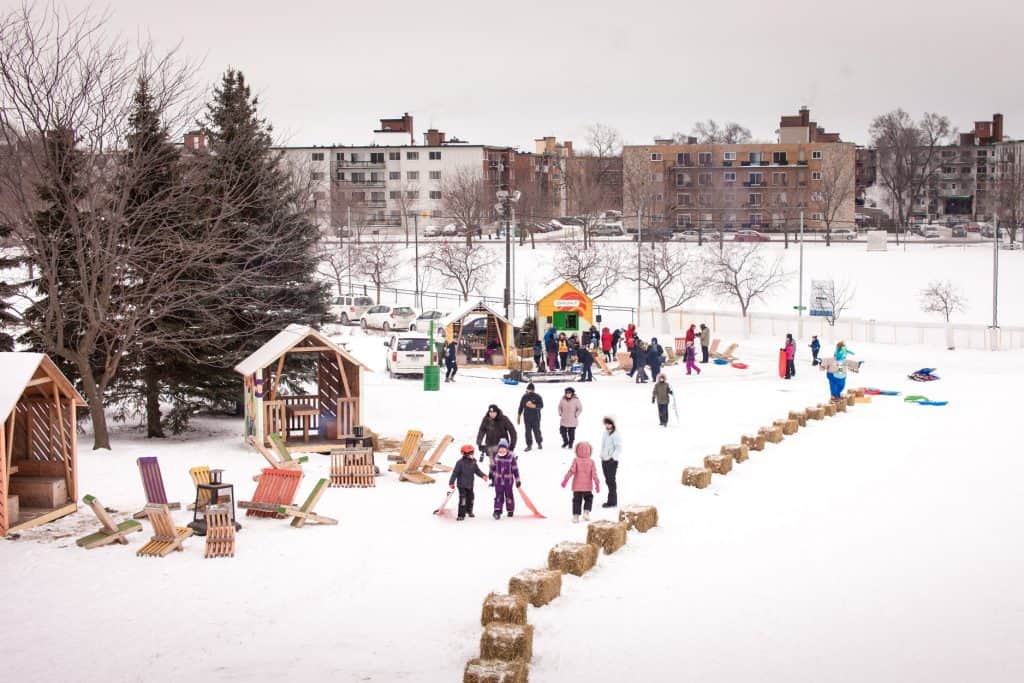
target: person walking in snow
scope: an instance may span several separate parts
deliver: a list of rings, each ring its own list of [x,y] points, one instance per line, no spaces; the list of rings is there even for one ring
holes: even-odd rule
[[[547,370],[552,372],[557,370],[557,345],[554,327],[549,327],[544,335],[544,343],[546,355],[546,362]]]
[[[685,334],[685,342],[695,342],[696,338],[696,328],[695,324],[691,324],[687,330]]]
[[[636,328],[634,324],[629,323],[624,333],[625,346],[627,351],[632,351],[637,341]]]
[[[709,361],[709,350],[711,333],[709,328],[703,322],[700,326],[700,331],[699,336],[702,352],[702,358],[701,363],[706,365]]]
[[[830,400],[834,402],[840,400],[846,383],[846,370],[845,366],[837,362],[836,358],[826,358],[821,361],[820,368],[825,372],[829,384],[830,396]]]
[[[812,366],[816,366],[820,364],[819,356],[821,345],[816,335],[812,335],[812,340],[809,346],[811,350],[812,354]]]
[[[635,383],[647,383],[648,379],[646,374],[647,358],[648,348],[638,339],[636,338],[633,349],[633,369],[636,372]]]
[[[445,352],[444,357],[446,370],[445,383],[454,382],[458,367],[457,362],[457,347],[456,342],[452,339],[445,347]]]
[[[498,444],[491,476],[495,492],[494,509],[493,516],[496,521],[501,518],[503,504],[506,509],[508,517],[513,517],[515,506],[513,485],[517,488],[521,486],[520,476],[516,457],[510,448],[507,440],[503,439]]]
[[[576,352],[582,367],[580,382],[593,382],[592,366],[594,362],[594,358],[590,349],[584,346],[578,346]]]
[[[467,516],[474,517],[473,509],[474,501],[474,483],[477,476],[486,481],[487,477],[479,468],[474,456],[475,450],[472,445],[466,444],[461,447],[460,451],[462,455],[454,467],[449,482],[449,488],[454,489],[457,485],[459,498],[457,520],[462,521]]]
[[[543,360],[543,347],[540,340],[535,340],[533,347],[533,358],[536,371],[541,372],[545,372],[545,368]]]
[[[690,375],[692,370],[696,371],[698,375],[702,372],[696,363],[695,357],[696,357],[695,347],[693,342],[687,342],[684,353],[685,366],[687,375]]]
[[[664,360],[664,350],[658,342],[657,338],[652,338],[651,343],[647,350],[646,362],[651,367],[651,377],[654,378],[660,374],[662,365]]]
[[[792,334],[787,334],[784,347],[784,351],[786,360],[785,373],[784,379],[792,379],[795,375],[795,342]]]
[[[613,356],[617,355],[620,342],[622,338],[622,333],[621,329],[617,328],[612,332],[611,344],[611,348]]]
[[[568,370],[568,360],[570,348],[569,343],[564,332],[559,334],[557,340],[557,347],[559,363],[559,370],[564,371]]]
[[[606,416],[603,420],[605,431],[602,438],[600,457],[607,491],[607,499],[602,508],[612,508],[617,507],[617,473],[622,447],[621,437],[618,432],[616,424],[612,417]]]
[[[509,418],[503,413],[497,405],[491,404],[481,422],[477,437],[477,444],[481,453],[480,460],[483,461],[484,455],[488,455],[490,466],[493,470],[494,457],[500,442],[504,440],[514,448],[517,440],[516,430]]]
[[[612,360],[613,336],[607,327],[603,327],[601,334],[601,350],[604,355],[605,361],[609,364]]]
[[[652,403],[657,403],[657,405],[660,426],[667,426],[668,422],[668,407],[670,398],[673,394],[672,388],[668,383],[664,374],[658,374],[658,378],[654,385],[652,392]]]
[[[592,446],[587,442],[580,442],[575,449],[575,457],[561,484],[563,489],[571,478],[573,495],[572,506],[573,523],[579,522],[582,507],[583,519],[589,521],[589,515],[592,509],[594,493],[600,493],[600,482],[596,473],[596,468],[591,457]]]
[[[560,434],[562,438],[562,448],[572,448],[575,440],[575,434],[578,423],[579,416],[582,411],[582,404],[572,387],[567,387],[558,405],[558,411],[560,423]]]
[[[544,405],[542,397],[535,390],[534,383],[529,383],[519,405],[517,417],[517,423],[521,420],[525,420],[525,430],[524,434],[526,443],[525,452],[532,450],[533,440],[536,439],[538,449],[542,449],[542,437],[540,428],[541,412]]]

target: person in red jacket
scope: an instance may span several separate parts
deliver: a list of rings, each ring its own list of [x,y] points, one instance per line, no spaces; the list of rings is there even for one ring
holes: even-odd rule
[[[632,351],[636,342],[636,326],[631,322],[627,327],[624,333],[625,340],[625,344],[627,351]]]
[[[686,344],[690,344],[695,342],[696,336],[696,326],[693,324],[691,324],[688,329],[685,335],[685,340]]]
[[[591,457],[592,447],[588,442],[581,442],[576,445],[575,451],[576,455],[560,486],[565,487],[571,477],[572,481],[573,499],[572,503],[573,523],[578,522],[582,511],[584,520],[589,520],[589,514],[592,509],[594,493],[600,493],[600,482],[596,473],[596,467]]]
[[[603,327],[601,334],[601,349],[604,354],[606,362],[612,362],[612,335],[608,327]]]

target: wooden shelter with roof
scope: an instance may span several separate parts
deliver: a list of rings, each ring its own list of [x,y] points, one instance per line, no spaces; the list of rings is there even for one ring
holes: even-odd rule
[[[514,347],[514,327],[507,319],[485,303],[479,299],[465,304],[439,321],[448,340],[454,340],[460,350],[464,350],[468,359],[482,362],[485,356],[489,355],[493,366],[501,368],[509,368]],[[487,320],[483,324],[476,322],[482,319]],[[492,353],[486,354],[490,346]]]
[[[0,354],[0,470],[0,536],[54,520],[77,511],[78,487],[76,410],[87,403],[47,355],[36,353],[6,352]]]
[[[270,434],[280,433],[290,451],[327,452],[344,444],[344,438],[353,436],[353,427],[361,424],[361,369],[371,370],[341,347],[311,327],[293,324],[276,335],[233,369],[243,376],[245,399],[245,439],[257,441],[262,447],[271,447]],[[288,395],[281,388],[288,359],[295,361],[291,370],[300,362],[306,365],[297,369],[315,373],[316,394]]]

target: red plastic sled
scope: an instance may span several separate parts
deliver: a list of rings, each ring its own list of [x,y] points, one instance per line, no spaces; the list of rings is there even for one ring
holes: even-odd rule
[[[744,363],[740,362],[736,362],[731,363],[731,367],[738,369],[747,369],[748,365]]]
[[[522,489],[518,487],[519,494],[527,508],[532,512],[534,516],[538,518],[545,519],[546,517],[540,513],[530,499]]]
[[[455,489],[450,489],[447,493],[445,498],[441,505],[432,513],[436,515],[441,516],[445,515],[445,509],[452,497],[455,492]]]

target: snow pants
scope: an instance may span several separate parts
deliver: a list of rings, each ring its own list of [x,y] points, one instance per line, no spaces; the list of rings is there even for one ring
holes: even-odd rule
[[[618,461],[613,459],[608,460],[602,460],[602,467],[607,489],[607,504],[613,506],[617,506],[617,482],[616,478],[618,465]]]
[[[827,376],[829,382],[831,398],[836,398],[840,397],[845,387],[846,380],[846,376],[838,376],[828,371]]]
[[[787,359],[786,363],[786,367],[785,378],[788,379],[795,377],[795,361],[792,359]]]
[[[702,372],[697,365],[694,359],[688,359],[686,365],[687,375],[690,375],[692,370],[696,371],[698,375]]]
[[[451,361],[446,361],[446,372],[445,379],[450,380],[454,378],[457,372],[458,367],[456,363]]]
[[[573,491],[572,510],[572,514],[578,517],[581,513],[581,508],[589,513],[592,509],[593,499],[593,493],[589,492],[579,492]]]
[[[580,381],[593,381],[592,368],[592,363],[584,363],[582,366],[582,370],[581,377]]]
[[[543,441],[540,430],[540,419],[525,419],[525,440],[528,447],[532,447],[535,438],[538,445],[541,445]]]
[[[563,442],[563,446],[567,446],[571,447],[574,445],[576,428],[574,427],[570,427],[560,426],[560,432]]]
[[[701,363],[705,364],[709,362],[709,347],[705,345],[702,345],[702,358]]]
[[[468,514],[472,514],[475,496],[473,488],[467,488],[459,487],[458,490],[459,497],[458,512],[458,517],[463,518]]]
[[[659,423],[662,425],[668,425],[668,404],[664,404],[658,403],[657,405],[659,417]]]
[[[502,482],[495,485],[494,513],[501,513],[503,505],[507,508],[508,513],[513,513],[515,508],[514,495],[514,484],[511,482]]]
[[[558,369],[556,359],[556,353],[553,351],[549,351],[547,354],[547,370],[552,372]]]

